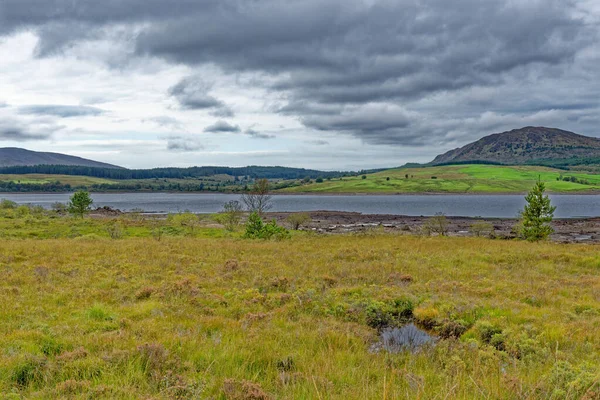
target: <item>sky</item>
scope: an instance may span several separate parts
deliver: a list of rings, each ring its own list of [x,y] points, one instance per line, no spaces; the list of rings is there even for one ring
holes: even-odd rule
[[[527,126],[548,126],[600,137],[600,1],[594,0],[102,0],[0,0],[0,146],[66,153],[132,168],[205,165],[276,165],[333,170],[353,170],[399,166],[408,162],[427,162],[439,154],[490,134]]]

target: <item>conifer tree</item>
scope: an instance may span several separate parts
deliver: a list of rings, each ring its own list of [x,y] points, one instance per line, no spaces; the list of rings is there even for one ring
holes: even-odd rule
[[[524,238],[531,241],[536,241],[548,238],[548,236],[554,232],[553,228],[548,224],[552,221],[556,207],[552,206],[549,197],[545,194],[545,184],[538,179],[535,185],[525,198],[527,203],[524,209],[521,213],[522,225],[521,233]]]

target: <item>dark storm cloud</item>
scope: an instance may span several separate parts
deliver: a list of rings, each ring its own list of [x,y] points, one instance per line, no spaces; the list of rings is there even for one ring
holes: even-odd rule
[[[167,2],[160,0],[115,0],[100,2],[93,0],[3,0],[0,4],[0,32],[10,32],[20,28],[34,28],[41,34],[38,55],[53,54],[77,40],[86,40],[102,35],[103,29],[119,25],[139,29],[133,40],[136,55],[154,56],[193,67],[204,64],[216,65],[227,73],[250,72],[268,76],[266,87],[288,101],[277,112],[295,116],[307,127],[323,131],[344,132],[377,144],[425,144],[429,140],[444,141],[446,132],[460,122],[493,109],[500,114],[514,111],[507,108],[492,108],[497,103],[473,105],[447,103],[445,96],[479,87],[501,88],[516,79],[529,83],[533,91],[549,90],[538,83],[558,81],[579,66],[586,68],[568,102],[577,113],[577,96],[586,96],[585,82],[598,80],[598,72],[592,71],[597,57],[580,58],[582,50],[598,44],[598,25],[584,19],[574,0],[453,0],[378,0],[292,0],[283,2],[279,0],[182,0]],[[169,92],[184,109],[205,110],[221,119],[234,114],[223,102],[210,94],[210,85],[196,77],[184,79]],[[406,112],[421,99],[439,95],[447,110],[444,116]],[[544,102],[526,94],[521,111],[544,109]],[[393,107],[399,104],[404,106],[393,116]],[[448,124],[438,123],[437,118],[448,119]]]
[[[240,126],[236,125],[232,125],[225,121],[217,121],[215,124],[208,126],[204,129],[204,132],[217,133],[237,133],[241,132]]]
[[[20,114],[35,115],[44,115],[65,118],[91,116],[97,116],[103,114],[104,110],[95,107],[85,106],[55,105],[32,105],[28,106],[19,107],[18,111]]]

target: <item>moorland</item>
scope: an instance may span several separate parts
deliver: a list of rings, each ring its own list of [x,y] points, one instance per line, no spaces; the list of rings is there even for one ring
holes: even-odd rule
[[[162,221],[139,214],[77,218],[39,209],[5,204],[0,215],[0,390],[4,398],[134,398],[295,399],[302,398],[463,399],[486,398],[521,399],[596,399],[600,394],[600,259],[597,246],[480,238],[399,235],[374,229],[357,234],[322,235],[296,230],[275,240],[245,239],[243,227],[228,231],[211,219],[192,221],[187,214],[173,215]],[[381,346],[382,331],[391,326],[401,327],[411,322],[434,339],[424,346],[390,349]]]

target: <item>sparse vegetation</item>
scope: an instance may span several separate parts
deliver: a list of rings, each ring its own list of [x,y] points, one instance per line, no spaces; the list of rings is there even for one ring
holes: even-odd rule
[[[442,213],[436,213],[434,217],[429,218],[424,224],[422,228],[423,233],[427,235],[436,234],[440,236],[447,236],[448,232],[448,226],[449,224],[446,216]]]
[[[261,216],[267,211],[272,208],[272,202],[270,194],[269,196],[270,186],[268,179],[261,179],[256,181],[252,188],[249,192],[242,195],[242,201],[245,205],[247,210],[251,213],[257,212]]]
[[[227,230],[231,232],[235,231],[240,225],[243,214],[243,208],[239,201],[229,201],[223,206],[223,210],[217,217],[217,221],[224,225]]]
[[[472,232],[474,236],[478,237],[485,236],[489,236],[493,234],[494,230],[494,228],[492,224],[488,222],[484,221],[475,221],[471,226],[471,232]]]
[[[289,237],[289,232],[284,227],[278,226],[275,220],[267,223],[264,223],[258,212],[252,212],[249,217],[246,226],[244,237],[251,239],[283,239]]]
[[[200,219],[193,232],[173,218],[67,218],[53,212],[18,206],[0,209],[0,298],[11,306],[0,309],[0,393],[7,398],[335,398],[433,398],[441,393],[448,399],[494,398],[513,399],[594,399],[600,391],[600,338],[594,334],[600,321],[600,308],[595,300],[599,280],[598,245],[563,245],[517,241],[491,241],[479,238],[423,238],[385,234],[316,236],[294,231],[286,242],[241,239],[243,232],[228,232]],[[413,322],[438,339],[433,344],[416,351],[405,350],[394,353],[373,350],[381,338],[378,330]],[[109,240],[112,225],[121,226],[121,240]],[[254,226],[268,226],[254,213]],[[159,226],[160,242],[151,238]]]
[[[287,223],[289,224],[291,229],[296,230],[297,230],[304,225],[311,221],[311,216],[307,213],[291,213],[286,219]]]

